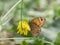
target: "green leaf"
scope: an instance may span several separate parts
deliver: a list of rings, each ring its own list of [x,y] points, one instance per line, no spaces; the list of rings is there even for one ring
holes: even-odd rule
[[[31,44],[25,41],[23,41],[22,45],[29,45]]]
[[[59,32],[56,39],[55,43],[60,45],[60,32]]]
[[[37,39],[35,40],[33,45],[44,45],[44,42],[41,40]]]

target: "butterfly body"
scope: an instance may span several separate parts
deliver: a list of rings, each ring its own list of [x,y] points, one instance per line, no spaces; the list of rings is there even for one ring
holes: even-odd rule
[[[32,36],[38,36],[39,35],[41,31],[41,27],[42,27],[45,21],[45,18],[39,17],[32,19],[29,23],[30,25]]]

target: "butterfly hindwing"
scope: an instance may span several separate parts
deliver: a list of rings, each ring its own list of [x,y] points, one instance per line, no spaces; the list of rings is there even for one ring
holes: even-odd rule
[[[38,36],[40,32],[39,27],[33,23],[30,22],[30,26],[32,35],[34,36]]]

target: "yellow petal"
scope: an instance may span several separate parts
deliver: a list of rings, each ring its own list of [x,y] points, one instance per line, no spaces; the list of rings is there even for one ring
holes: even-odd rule
[[[23,21],[20,21],[17,28],[18,30],[18,32],[16,32],[22,34],[27,35],[29,30],[30,30],[30,28],[27,22]],[[22,28],[23,26],[24,28],[23,30]],[[21,26],[22,24],[22,27]]]
[[[27,32],[25,29],[24,34],[25,35],[27,35],[28,30]]]
[[[23,31],[20,31],[20,34],[23,34]]]

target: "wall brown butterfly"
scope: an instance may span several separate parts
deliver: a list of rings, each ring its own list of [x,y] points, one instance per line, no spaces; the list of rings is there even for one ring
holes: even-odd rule
[[[29,23],[31,30],[32,36],[38,36],[39,35],[41,31],[41,27],[42,27],[45,21],[45,18],[41,17],[37,17],[37,18],[32,19]]]

